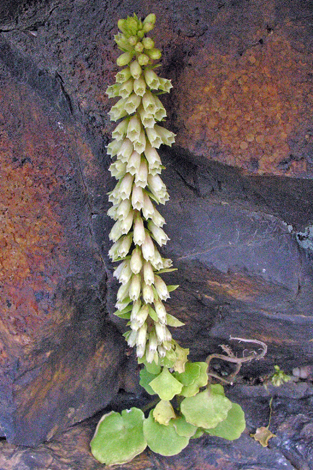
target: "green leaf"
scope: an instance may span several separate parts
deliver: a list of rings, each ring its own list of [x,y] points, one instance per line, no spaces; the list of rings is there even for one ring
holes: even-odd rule
[[[124,319],[130,319],[131,313],[131,311],[124,313],[121,312],[123,311],[118,311],[118,310],[113,313],[113,314],[118,317]]]
[[[168,425],[171,419],[176,418],[176,416],[173,408],[170,402],[165,400],[161,400],[156,406],[153,411],[153,416],[155,420],[159,423],[164,425]]]
[[[175,376],[179,381],[183,383],[184,386],[181,392],[181,395],[187,397],[191,397],[198,393],[200,388],[207,385],[208,381],[207,368],[208,366],[206,362],[201,362],[193,363],[187,362],[185,372],[181,374],[175,374]]]
[[[158,274],[167,273],[171,272],[176,271],[179,269],[177,268],[165,268],[160,270],[159,269]]]
[[[181,411],[188,422],[198,427],[206,428],[212,428],[216,427],[218,423],[226,419],[228,412],[232,406],[232,404],[229,399],[219,394],[210,393],[207,389],[205,391],[201,392],[194,396],[185,398],[181,404]]]
[[[180,285],[168,285],[167,287],[169,292],[172,292],[176,290],[179,286]]]
[[[162,373],[152,380],[149,385],[159,396],[163,400],[170,400],[176,395],[180,393],[182,389],[182,384],[177,380],[173,376],[166,367],[164,367]]]
[[[149,315],[152,319],[155,322],[159,322],[158,316],[157,315],[154,309],[150,306],[149,307]]]
[[[167,368],[173,368],[177,360],[177,356],[176,352],[172,349],[168,351],[167,351],[166,355],[164,358],[160,358],[160,364]]]
[[[198,428],[195,426],[187,422],[184,416],[181,416],[171,421],[176,431],[179,436],[192,437],[196,432]]]
[[[174,362],[173,367],[176,372],[183,373],[185,370],[185,365],[187,362],[187,357],[189,353],[189,349],[185,348],[183,348],[175,341],[174,340],[174,345],[176,357],[175,364]]]
[[[148,371],[146,368],[143,368],[140,372],[140,384],[150,395],[154,395],[156,394],[154,390],[151,388],[150,383],[150,382],[156,378],[156,375],[149,372]]]
[[[225,396],[225,394],[223,386],[220,384],[211,384],[210,386],[210,390],[212,394]]]
[[[244,413],[241,407],[237,403],[232,403],[232,407],[229,411],[227,415],[226,419],[221,422],[214,428],[205,430],[205,432],[211,435],[220,437],[229,440],[235,440],[239,438],[244,430],[246,426]]]
[[[179,436],[176,431],[171,420],[168,426],[160,424],[154,420],[153,416],[153,412],[151,411],[148,418],[144,422],[143,427],[144,435],[148,445],[152,451],[160,454],[164,456],[170,456],[178,454],[183,449],[188,445],[189,438],[185,436]]]
[[[161,371],[161,366],[157,364],[153,361],[154,362],[149,363],[145,360],[141,362],[145,365],[145,367],[150,374],[158,375]]]
[[[193,439],[199,438],[204,434],[204,430],[201,428],[197,428],[197,429],[196,433],[190,438]]]
[[[166,315],[167,321],[167,325],[170,326],[175,327],[179,327],[184,326],[184,323],[179,320],[175,317],[169,314]]]
[[[123,464],[131,461],[134,457],[142,452],[146,448],[147,444],[143,431],[144,413],[135,407],[129,410],[123,410],[121,414],[114,412],[104,415],[97,426],[95,434],[91,442],[91,452],[96,459],[103,464],[110,465]]]

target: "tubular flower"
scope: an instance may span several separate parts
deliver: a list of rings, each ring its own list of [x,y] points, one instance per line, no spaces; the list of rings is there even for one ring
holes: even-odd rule
[[[114,39],[122,52],[116,63],[123,69],[116,74],[116,84],[109,86],[106,93],[111,98],[120,98],[109,113],[112,121],[119,121],[112,133],[113,140],[106,148],[113,161],[109,169],[112,175],[117,181],[116,187],[109,194],[109,201],[113,203],[107,214],[115,221],[108,238],[114,243],[108,253],[113,262],[120,262],[113,274],[120,284],[117,295],[116,314],[125,315],[123,310],[127,310],[129,330],[124,335],[129,346],[136,347],[138,357],[148,362],[161,361],[176,349],[167,325],[168,318],[173,322],[173,317],[167,314],[164,302],[170,297],[170,290],[160,275],[172,266],[172,260],[162,258],[158,247],[165,245],[169,239],[162,228],[166,221],[156,208],[157,204],[164,204],[169,198],[166,187],[159,175],[162,170],[162,162],[157,149],[163,144],[172,146],[175,136],[172,132],[157,124],[166,117],[166,111],[157,94],[169,91],[172,86],[170,81],[159,77],[155,71],[154,60],[161,58],[161,51],[155,47],[154,41],[144,35],[153,29],[156,15],[151,14],[143,22],[135,16],[119,22],[120,33]]]

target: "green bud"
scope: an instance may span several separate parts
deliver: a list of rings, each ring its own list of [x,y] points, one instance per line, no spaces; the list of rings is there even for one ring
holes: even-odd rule
[[[153,60],[157,60],[161,58],[161,54],[162,55],[160,50],[156,48],[152,48],[154,49],[147,50],[146,52],[149,57]]]
[[[154,48],[154,44],[155,44],[153,40],[151,38],[147,37],[145,37],[144,39],[143,37],[142,43],[145,49],[152,49]]]
[[[140,53],[141,52],[143,51],[144,47],[142,43],[140,42],[138,42],[135,47],[135,51]]]
[[[138,79],[140,76],[142,72],[142,70],[138,62],[138,61],[134,60],[130,65],[130,72],[132,76],[134,79]]]
[[[148,64],[150,61],[149,57],[145,54],[140,54],[137,59],[139,64],[139,65],[143,66]]]
[[[137,35],[141,40],[144,36],[144,32],[145,33],[143,30],[139,30],[137,34]]]
[[[150,31],[154,28],[154,25],[151,23],[145,23],[143,27],[143,31],[146,33]]]
[[[152,13],[150,14],[144,19],[143,24],[145,25],[146,23],[150,23],[154,25],[156,21],[156,15]]]
[[[135,46],[137,44],[138,38],[136,36],[132,36],[128,38],[128,41],[131,46]]]
[[[129,52],[125,52],[118,57],[116,62],[118,66],[122,67],[128,64],[131,60],[133,56],[133,54]]]

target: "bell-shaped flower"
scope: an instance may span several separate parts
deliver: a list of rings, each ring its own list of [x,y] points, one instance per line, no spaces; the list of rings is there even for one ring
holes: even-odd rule
[[[132,301],[135,301],[139,299],[141,290],[141,278],[140,274],[133,274],[130,285],[129,290],[129,296]]]
[[[119,93],[121,85],[119,84],[113,84],[115,85],[111,85],[107,88],[106,93],[107,94],[109,98],[113,98],[119,96]]]
[[[141,67],[137,61],[137,59],[130,64],[130,72],[131,76],[135,79],[139,79],[141,75],[142,71]]]
[[[153,128],[156,122],[152,114],[146,112],[142,106],[140,106],[138,110],[140,115],[141,120],[144,127],[145,128]]]
[[[108,114],[109,114],[111,121],[116,121],[127,115],[127,110],[126,112],[125,106],[126,100],[124,99],[120,99],[111,109]]]
[[[142,245],[142,254],[143,256],[146,261],[151,261],[153,258],[155,249],[154,244],[151,238],[148,233],[146,233],[145,240],[143,244]]]
[[[119,274],[119,278],[120,283],[124,285],[125,284],[130,280],[133,273],[132,274],[130,267],[130,263],[128,259],[126,263],[123,267],[123,268]]]
[[[119,160],[116,161],[110,165],[109,170],[112,176],[118,179],[122,178],[125,175],[126,171],[126,164],[122,162]]]
[[[139,106],[141,102],[141,97],[137,95],[134,93],[133,93],[125,100],[124,107],[124,108],[127,114],[131,115],[132,114],[136,111]]]
[[[143,97],[146,91],[146,84],[145,80],[141,77],[134,81],[134,91],[138,96]]]
[[[154,294],[153,290],[151,286],[146,284],[147,283],[143,283],[142,290],[142,296],[145,303],[148,304],[153,303],[154,299]]]
[[[133,217],[134,213],[133,210],[130,210],[130,211],[126,218],[122,219],[120,222],[120,228],[123,235],[127,234],[130,230],[132,226],[133,222]]]
[[[153,175],[155,171],[160,172],[161,172],[161,160],[157,151],[149,144],[146,147],[145,152],[144,152],[149,165],[149,172]]]
[[[152,127],[154,128],[147,128],[146,131],[149,141],[152,147],[159,148],[162,144],[163,142],[161,137],[155,129],[156,126]]]
[[[128,119],[124,119],[123,121],[119,123],[113,131],[112,133],[112,137],[118,141],[123,140],[127,131],[128,125]]]
[[[141,251],[138,245],[136,247],[132,252],[132,253],[130,261],[130,265],[131,271],[135,274],[139,274],[142,268],[142,264],[143,264]]]
[[[131,208],[131,204],[129,199],[124,199],[126,200],[122,200],[118,206],[116,213],[118,219],[123,220],[127,217],[129,213]]]
[[[160,345],[165,341],[166,335],[166,329],[165,325],[157,322],[155,322],[154,327],[155,325],[155,330],[158,344]]]
[[[130,284],[131,281],[129,281],[125,284],[120,286],[117,293],[117,300],[121,302],[122,301],[127,297],[129,292]]]
[[[113,277],[115,277],[118,281],[120,276],[120,275],[124,267],[128,264],[129,264],[129,262],[128,260],[124,260],[124,261],[120,263],[116,269],[115,269],[113,273]]]
[[[159,345],[157,349],[158,351],[158,355],[160,358],[164,358],[165,357],[167,352],[165,348],[161,345]]]
[[[151,69],[147,68],[144,72],[145,79],[148,86],[151,89],[157,90],[159,87],[160,81],[158,75]]]
[[[133,330],[132,329],[127,339],[127,343],[129,347],[134,347],[136,345],[137,339],[137,331]]]
[[[145,158],[142,158],[141,161],[139,169],[135,176],[135,184],[140,187],[145,188],[147,184],[148,173],[148,169],[147,162]]]
[[[107,147],[106,147],[108,155],[109,155],[112,157],[114,157],[118,152],[123,142],[114,140],[113,141],[109,143]]]
[[[135,245],[139,245],[140,246],[144,243],[146,236],[145,230],[142,218],[140,217],[139,213],[137,213],[135,219],[134,225],[133,240]]]
[[[154,329],[149,332],[149,348],[150,350],[155,352],[157,349],[158,344],[157,339],[156,332],[155,334],[155,329]]]
[[[157,300],[155,300],[154,303],[155,310],[158,317],[159,323],[163,324],[164,326],[166,323],[166,314],[167,316],[166,310],[162,302]]]
[[[127,129],[127,138],[134,142],[138,140],[141,132],[142,130],[141,122],[137,115],[135,115],[130,118]]]
[[[132,77],[130,78],[120,86],[119,95],[124,99],[128,98],[131,94],[133,90],[133,83],[134,81]]]
[[[118,218],[117,214],[117,210],[119,206],[118,205],[114,205],[108,209],[107,214],[108,216],[114,220],[117,220]]]
[[[142,129],[139,137],[137,141],[135,142],[134,143],[134,147],[135,151],[136,151],[141,154],[142,153],[143,153],[146,147],[146,138],[144,130]]]
[[[171,88],[173,88],[171,81],[167,79],[161,78],[160,79],[159,89],[160,89],[165,92],[170,92]]]
[[[145,261],[143,265],[143,272],[144,282],[149,286],[151,286],[154,282],[155,278],[154,276],[154,272],[152,266],[150,262]]]
[[[156,351],[151,350],[150,347],[150,341],[149,341],[146,347],[145,355],[145,359],[147,363],[152,363],[154,360],[156,363],[157,359]]]
[[[152,259],[151,258],[151,263],[155,270],[156,269],[158,271],[164,268],[162,258],[158,250],[156,248],[154,254],[154,255]]]
[[[151,219],[148,223],[148,228],[152,234],[154,238],[160,246],[162,246],[166,244],[169,239],[169,238],[163,230],[163,229],[154,224],[154,223]]]
[[[133,152],[133,146],[132,142],[129,139],[125,138],[118,152],[117,153],[117,157],[121,162],[126,163],[127,163],[130,157]]]
[[[163,127],[157,125],[156,124],[154,128],[161,138],[163,143],[166,145],[171,146],[175,141],[175,134],[172,132],[168,130]]]
[[[148,186],[152,193],[158,200],[161,204],[164,204],[169,198],[169,196],[167,192],[166,187],[159,175],[148,175]]]
[[[146,320],[148,315],[149,309],[148,305],[144,305],[139,311],[136,315],[131,315],[131,328],[137,330],[142,326],[143,326]]]
[[[119,193],[122,200],[127,199],[131,198],[130,197],[134,177],[131,175],[127,173],[123,178],[119,187]]]
[[[142,188],[138,186],[134,185],[133,188],[132,192],[132,196],[131,203],[133,208],[139,211],[143,208],[144,204],[144,194]]]
[[[125,82],[130,78],[131,78],[131,72],[129,67],[127,67],[117,73],[116,78],[116,82],[121,84]]]
[[[138,152],[134,151],[131,155],[129,159],[126,167],[126,171],[130,173],[131,175],[135,175],[139,170],[140,165],[141,161],[141,157]]]
[[[116,242],[123,234],[121,227],[121,221],[118,220],[113,226],[110,232],[109,233],[109,239],[114,242]]]
[[[166,301],[170,296],[168,289],[166,284],[160,276],[156,275],[155,277],[154,284],[159,297],[162,301]]]
[[[149,114],[151,114],[153,115],[157,109],[157,105],[156,104],[154,95],[148,90],[147,90],[142,99],[142,102],[144,110]]]
[[[136,317],[142,306],[142,304],[140,300],[136,300],[138,301],[133,302],[133,304],[131,312],[130,320],[132,320]]]
[[[145,348],[147,336],[147,325],[145,322],[139,330],[138,330],[136,343],[137,347],[140,346],[144,346]]]
[[[161,101],[155,96],[155,100],[157,107],[157,109],[154,114],[155,118],[159,121],[160,121],[165,118],[167,114],[165,109]]]
[[[148,219],[152,217],[154,212],[155,212],[155,209],[148,194],[144,191],[144,204],[142,209],[143,215],[145,219]]]
[[[153,222],[156,226],[161,227],[166,223],[164,217],[155,209],[153,214],[151,218]]]
[[[162,258],[163,265],[163,269],[165,269],[169,268],[173,266],[173,261],[171,259],[167,258]]]
[[[127,255],[131,246],[132,242],[132,236],[133,235],[129,234],[123,237],[116,243],[120,242],[118,246],[115,249],[115,244],[113,245],[109,251],[109,256],[112,248],[113,250],[111,251],[115,254],[114,259],[112,256],[112,260],[115,261],[121,258],[125,258]]]

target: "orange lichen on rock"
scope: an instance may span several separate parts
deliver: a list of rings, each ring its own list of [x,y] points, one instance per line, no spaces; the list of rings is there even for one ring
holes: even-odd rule
[[[294,176],[308,176],[307,147],[312,136],[307,132],[312,126],[312,115],[309,111],[313,104],[313,86],[312,77],[308,74],[312,69],[312,58],[303,48],[297,47],[282,33],[277,32],[268,37],[263,45],[258,44],[239,55],[228,53],[224,54],[214,45],[200,51],[190,61],[191,68],[185,69],[181,82],[181,96],[185,97],[180,104],[178,112],[180,123],[177,144],[186,147],[195,154],[241,168],[255,174],[264,174]]]

